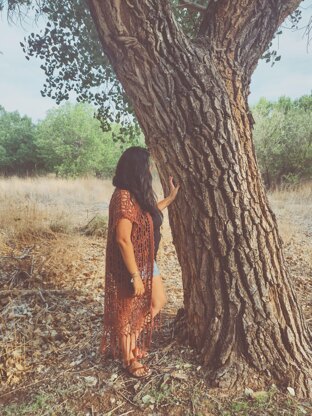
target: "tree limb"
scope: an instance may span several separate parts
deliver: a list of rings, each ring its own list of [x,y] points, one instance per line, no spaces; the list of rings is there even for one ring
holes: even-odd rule
[[[162,137],[166,129],[165,124],[158,123],[156,127],[149,121],[144,127],[142,120],[148,120],[143,114],[149,114],[154,110],[156,121],[160,108],[164,118],[168,117],[163,110],[168,107],[174,86],[173,77],[183,68],[177,67],[176,63],[181,61],[183,55],[186,66],[192,60],[195,47],[176,22],[169,0],[88,0],[89,8],[104,50],[110,61],[117,78],[123,86],[126,94],[130,99],[142,129],[148,138],[147,131],[151,129]],[[168,86],[165,95],[157,97],[156,102],[154,91],[159,88],[159,84]]]
[[[185,8],[192,12],[198,12],[203,13],[206,11],[207,7],[207,6],[200,5],[189,1],[180,0],[179,4],[175,7],[180,8]]]
[[[298,7],[302,0],[218,0],[212,1],[205,12],[199,29],[198,36],[206,38],[210,45],[218,49],[224,49],[230,58],[242,66],[247,77],[250,78],[262,54],[264,53],[278,28],[289,15]],[[253,38],[253,42],[249,41]]]

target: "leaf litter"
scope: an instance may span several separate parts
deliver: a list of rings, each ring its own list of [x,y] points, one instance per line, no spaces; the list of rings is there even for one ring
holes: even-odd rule
[[[208,384],[199,358],[193,350],[186,346],[178,344],[172,337],[171,325],[177,311],[184,304],[180,268],[172,241],[168,219],[166,214],[163,229],[158,261],[168,295],[168,303],[162,314],[162,328],[154,334],[151,352],[145,362],[154,370],[150,379],[140,380],[129,378],[118,362],[111,360],[104,361],[98,353],[102,324],[105,254],[105,239],[101,233],[87,236],[77,231],[71,233],[49,232],[25,236],[21,239],[10,239],[0,230],[0,295],[1,327],[0,350],[0,408],[3,415],[15,415],[16,409],[26,415],[141,415],[225,415],[240,414],[248,408],[248,415],[285,414],[286,410],[298,415],[312,412],[311,404],[305,401],[298,401],[291,385],[285,393],[278,392],[271,386],[265,391],[250,390],[240,396],[212,388]],[[301,232],[285,241],[286,260],[294,280],[295,289],[308,324],[312,326],[312,304],[306,294],[312,292],[312,267],[311,258],[303,253],[312,252],[312,245],[308,234]]]

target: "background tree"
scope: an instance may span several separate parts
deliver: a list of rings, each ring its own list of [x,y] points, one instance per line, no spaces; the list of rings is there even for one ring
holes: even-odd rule
[[[68,103],[60,107],[49,111],[46,117],[35,125],[29,117],[22,116],[17,112],[8,112],[0,105],[0,174],[8,176],[13,175],[20,176],[51,173],[55,173],[59,176],[70,177],[89,175],[95,175],[99,177],[111,177],[115,169],[116,164],[123,150],[131,145],[144,145],[144,140],[142,134],[138,135],[133,138],[126,137],[122,142],[112,140],[113,135],[117,138],[121,125],[113,122],[110,127],[111,132],[103,132],[100,121],[94,118],[95,109],[92,105],[80,103],[75,105]]]
[[[94,118],[94,107],[90,105],[81,103],[74,105],[68,103],[58,108],[49,111],[45,119],[38,124],[36,134],[36,143],[40,156],[45,163],[45,167],[48,172],[54,172],[59,176],[75,177],[90,174],[95,174],[99,176],[107,177],[111,175],[122,152],[122,149],[119,143],[114,143],[112,139],[112,133],[118,134],[120,126],[116,124],[112,127],[112,132],[108,133],[104,133],[101,128],[100,122]],[[139,136],[136,143],[141,139]],[[130,146],[127,141],[126,145]]]
[[[0,173],[4,175],[10,175],[14,174],[19,175],[31,175],[37,172],[41,167],[41,165],[36,145],[34,141],[35,131],[35,127],[30,118],[26,116],[22,116],[17,112],[8,112],[0,105]]]
[[[274,35],[286,17],[295,12],[300,0],[252,0],[248,2],[223,0],[205,2],[196,13],[196,29],[192,37],[179,18],[175,17],[169,1],[147,0],[122,1],[118,0],[89,0],[88,2],[98,33],[84,19],[88,14],[75,15],[74,8],[83,3],[70,1],[64,3],[64,10],[59,13],[54,11],[52,2],[44,2],[44,9],[54,26],[41,39],[33,35],[29,43],[34,52],[41,49],[48,68],[64,68],[53,63],[55,55],[67,62],[69,69],[72,62],[80,62],[77,68],[84,68],[84,58],[91,55],[79,56],[76,47],[68,48],[84,38],[100,41],[105,52],[100,59],[109,58],[110,65],[123,87],[117,94],[133,110],[144,133],[146,142],[156,162],[163,187],[167,191],[167,178],[171,173],[182,186],[176,203],[169,207],[169,218],[174,242],[182,269],[185,308],[179,315],[183,335],[201,354],[212,383],[226,388],[244,385],[259,387],[263,382],[275,380],[279,385],[293,385],[299,394],[311,395],[311,338],[296,300],[285,265],[275,217],[269,206],[258,169],[252,138],[253,119],[247,101],[251,76],[259,60],[267,50]],[[59,48],[61,40],[59,34],[69,31],[70,42]],[[49,83],[62,85],[63,73]],[[77,70],[71,69],[68,76],[75,83]],[[186,9],[193,13],[194,5],[183,2]],[[87,63],[81,81],[88,79]]]

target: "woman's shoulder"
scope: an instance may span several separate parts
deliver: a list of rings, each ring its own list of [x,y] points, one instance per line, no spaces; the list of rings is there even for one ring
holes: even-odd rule
[[[130,191],[126,189],[118,188],[116,187],[112,195],[111,201],[120,201],[125,203],[129,203],[132,205],[136,205],[136,201],[134,197]]]
[[[113,193],[113,196],[120,196],[133,199],[133,197],[131,193],[128,189],[118,188],[116,187]]]

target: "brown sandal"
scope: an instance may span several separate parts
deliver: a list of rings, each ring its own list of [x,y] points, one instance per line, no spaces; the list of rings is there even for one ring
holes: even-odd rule
[[[143,378],[147,377],[151,375],[151,371],[146,365],[142,365],[136,368],[133,367],[133,363],[135,362],[139,362],[135,359],[131,359],[129,365],[123,365],[123,367],[132,377],[137,378]],[[144,373],[139,375],[138,373],[137,375],[137,371],[143,369],[144,369]]]

